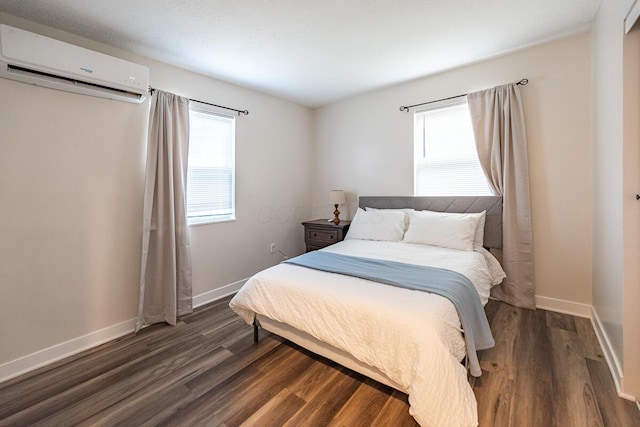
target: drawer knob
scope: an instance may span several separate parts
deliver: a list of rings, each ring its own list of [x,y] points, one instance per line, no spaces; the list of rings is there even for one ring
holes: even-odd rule
[[[313,237],[317,237],[317,233],[315,233],[314,232]]]

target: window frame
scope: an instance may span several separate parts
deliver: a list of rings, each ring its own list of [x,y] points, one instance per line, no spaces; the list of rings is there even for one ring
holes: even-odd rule
[[[189,216],[188,208],[188,178],[189,166],[187,161],[187,189],[185,192],[185,210],[187,210],[186,218],[188,227],[219,223],[232,222],[237,221],[236,208],[236,197],[235,193],[236,185],[236,117],[222,112],[217,108],[195,101],[190,101],[189,106],[190,121],[189,122],[189,133],[191,138],[191,111],[203,114],[215,116],[230,120],[232,124],[231,129],[231,154],[232,158],[230,198],[231,196],[231,213],[227,215],[217,215]],[[189,140],[189,147],[191,147],[191,140]],[[188,159],[191,157],[189,151]]]

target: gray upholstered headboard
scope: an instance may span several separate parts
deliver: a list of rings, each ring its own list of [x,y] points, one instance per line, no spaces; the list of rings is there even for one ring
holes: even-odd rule
[[[359,207],[363,208],[368,207],[384,209],[412,208],[418,210],[428,210],[440,212],[474,213],[486,211],[486,215],[484,239],[484,246],[488,248],[502,248],[502,197],[498,196],[466,197],[423,197],[395,196],[361,196],[359,199]]]

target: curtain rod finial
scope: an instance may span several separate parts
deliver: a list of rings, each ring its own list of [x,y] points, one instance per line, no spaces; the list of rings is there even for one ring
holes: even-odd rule
[[[409,107],[405,106],[401,106],[399,109],[401,110],[399,111],[404,111],[409,112]]]
[[[517,84],[520,85],[527,85],[529,82],[530,81],[526,78],[521,79]]]

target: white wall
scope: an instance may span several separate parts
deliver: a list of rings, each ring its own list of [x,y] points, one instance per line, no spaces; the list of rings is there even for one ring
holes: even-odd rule
[[[593,97],[593,133],[594,137],[593,150],[594,189],[593,210],[594,216],[593,306],[615,351],[618,365],[622,362],[622,253],[622,116],[622,18],[625,12],[621,1],[602,4],[593,28],[593,62],[594,74]]]
[[[317,110],[316,115],[316,174],[314,182],[314,200],[316,206],[321,206],[330,188],[343,188],[350,192],[350,207],[344,211],[353,216],[357,195],[413,195],[413,114],[400,112],[399,107],[466,93],[528,78],[531,83],[521,88],[526,120],[530,164],[535,268],[537,295],[582,304],[591,304],[591,216],[592,196],[590,102],[591,73],[590,34],[581,34],[423,79],[354,97]]]
[[[593,54],[594,83],[593,87],[594,179],[594,216],[593,309],[600,326],[613,367],[617,385],[623,394],[640,397],[640,313],[637,308],[637,302],[640,298],[638,260],[640,256],[640,216],[635,194],[640,192],[639,182],[640,154],[638,143],[640,136],[637,117],[640,113],[640,87],[637,82],[640,69],[640,36],[637,29],[625,37],[623,30],[624,19],[633,1],[621,0],[614,2],[603,2],[594,25]]]
[[[0,78],[0,378],[9,374],[13,366],[24,368],[29,362],[14,364],[17,359],[115,325],[127,324],[137,313],[148,103],[137,105],[46,89]],[[194,295],[215,295],[217,291],[281,260],[277,254],[269,254],[269,242],[291,255],[304,251],[301,221],[309,218],[313,111],[289,102],[209,78],[1,13],[0,22],[33,31],[150,66],[151,86],[189,97],[249,110],[251,114],[237,118],[236,173],[237,222],[196,226],[190,229],[193,260]]]
[[[614,374],[621,392],[628,395],[640,397],[640,312],[637,307],[640,296],[640,273],[639,269],[640,249],[640,206],[634,196],[640,192],[640,158],[638,117],[640,113],[640,87],[637,82],[640,71],[640,34],[637,28],[625,37],[623,30],[624,19],[632,4],[633,0],[619,0],[614,2],[603,2],[594,25],[593,54],[594,83],[593,88],[594,204],[593,208],[594,216],[593,308],[600,325],[614,369]]]

